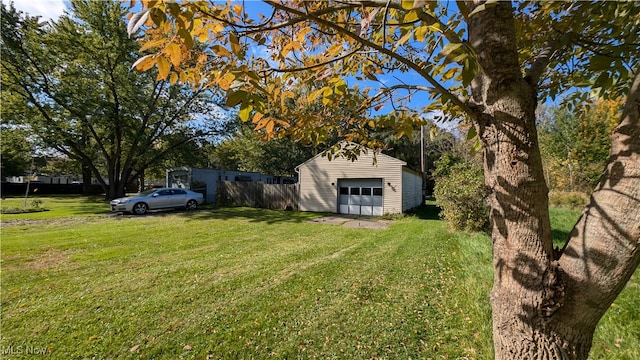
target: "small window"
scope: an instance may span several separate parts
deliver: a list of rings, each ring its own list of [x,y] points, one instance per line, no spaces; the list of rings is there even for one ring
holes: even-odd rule
[[[340,187],[340,194],[343,195],[348,195],[349,193],[349,188],[347,187]]]
[[[353,188],[350,188],[350,195],[360,195],[360,188],[355,187],[351,187]]]
[[[372,193],[372,188],[362,188],[362,195],[371,195]]]
[[[163,191],[159,191],[158,194],[160,196],[167,196],[171,194],[171,190],[161,190]]]
[[[173,193],[175,195],[186,195],[186,192],[183,190],[174,190]]]
[[[373,188],[373,195],[376,196],[382,196],[382,188]]]

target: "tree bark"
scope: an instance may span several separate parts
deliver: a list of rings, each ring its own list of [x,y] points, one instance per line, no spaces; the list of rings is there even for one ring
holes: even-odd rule
[[[621,291],[640,263],[640,73],[640,69],[636,69],[635,78],[627,98],[620,122],[612,134],[612,146],[609,163],[596,188],[591,196],[590,201],[572,232],[571,236],[560,257],[561,281],[567,290],[562,304],[553,320],[553,326],[580,329],[589,335],[589,344],[598,322]]]
[[[640,155],[640,126],[638,121],[639,81],[635,81],[620,125],[614,134],[611,162],[564,251],[560,253],[553,249],[548,208],[548,193],[539,151],[535,117],[537,98],[536,86],[523,76],[519,65],[512,5],[508,2],[498,2],[468,18],[469,41],[476,50],[481,69],[472,82],[472,106],[475,112],[474,123],[483,145],[485,182],[491,191],[489,200],[492,227],[494,282],[491,294],[495,359],[587,359],[596,325],[636,269],[640,260],[638,245],[640,229]],[[471,10],[480,5],[476,3],[470,6]]]
[[[554,261],[548,209],[548,190],[545,183],[535,124],[535,111],[537,96],[534,86],[523,79],[519,65],[512,6],[507,2],[501,2],[477,13],[469,19],[469,40],[477,52],[481,68],[472,84],[472,98],[478,111],[475,124],[483,146],[485,182],[491,191],[489,201],[492,228],[494,281],[491,295],[495,359],[552,359],[565,357],[565,341],[548,327],[549,320],[556,308],[557,265]]]

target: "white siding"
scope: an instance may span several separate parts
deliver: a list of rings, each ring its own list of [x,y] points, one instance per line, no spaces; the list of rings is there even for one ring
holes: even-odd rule
[[[422,178],[420,174],[412,171],[408,169],[404,168],[403,170],[402,189],[403,194],[402,207],[403,212],[405,211],[422,205]]]
[[[383,208],[384,213],[402,213],[402,168],[405,162],[383,154],[377,154],[375,163],[372,149],[368,153],[360,155],[357,160],[353,161],[343,158],[335,158],[330,161],[321,155],[316,156],[299,166],[300,199],[299,204],[301,211],[331,212],[338,212],[338,180],[343,179],[382,179],[384,201]]]

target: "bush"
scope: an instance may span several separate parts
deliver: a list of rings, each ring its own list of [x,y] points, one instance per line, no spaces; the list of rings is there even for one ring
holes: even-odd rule
[[[0,213],[5,214],[14,214],[33,213],[38,212],[49,211],[49,209],[43,208],[42,205],[43,204],[42,200],[36,199],[31,201],[31,207],[3,207],[0,209]]]
[[[474,231],[486,230],[489,223],[489,208],[486,202],[488,190],[484,184],[484,179],[482,169],[478,164],[466,161],[451,155],[445,155],[436,165],[438,166],[434,174],[436,182],[434,192],[436,203],[441,209],[440,216],[449,223],[452,229]]]
[[[580,210],[588,204],[589,198],[586,194],[579,192],[573,192],[553,191],[549,193],[549,202],[550,206],[566,208],[571,209]]]

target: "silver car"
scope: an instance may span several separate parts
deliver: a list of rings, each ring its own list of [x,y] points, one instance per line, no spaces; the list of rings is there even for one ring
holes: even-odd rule
[[[202,194],[190,190],[175,188],[161,188],[159,189],[152,189],[143,191],[134,196],[114,199],[110,202],[111,212],[117,212],[132,213],[138,215],[142,215],[151,210],[174,208],[183,208],[189,210],[195,209],[204,202],[204,198]]]

